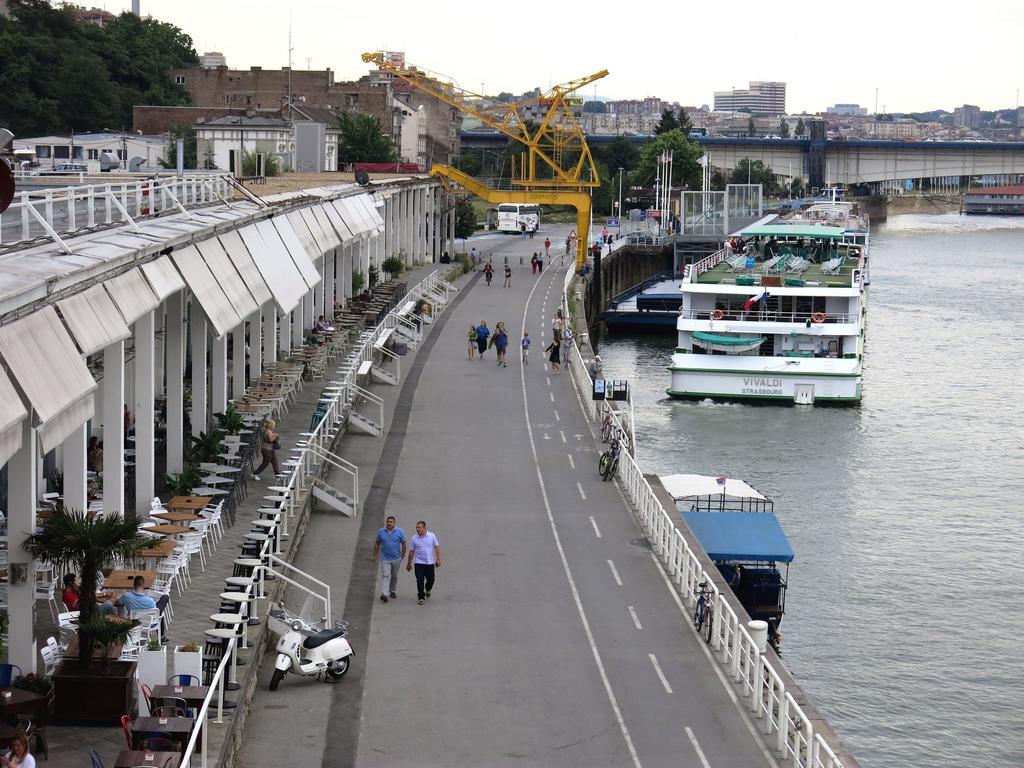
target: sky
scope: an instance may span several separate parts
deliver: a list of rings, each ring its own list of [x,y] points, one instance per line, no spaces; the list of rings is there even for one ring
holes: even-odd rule
[[[818,112],[835,103],[859,103],[873,113],[878,88],[878,111],[906,112],[953,108],[967,102],[989,109],[1014,107],[1024,86],[1024,0],[860,0],[856,2],[768,2],[752,0],[656,0],[635,6],[623,2],[477,3],[412,0],[362,1],[282,0],[142,0],[142,12],[177,25],[192,36],[197,51],[223,51],[231,68],[287,66],[289,20],[295,69],[334,69],[336,80],[355,79],[368,71],[359,56],[366,50],[405,51],[407,63],[441,74],[472,91],[521,93],[609,69],[610,75],[596,83],[596,95],[607,98],[657,97],[689,106],[712,105],[714,91],[746,87],[748,80],[785,80],[788,112]],[[130,8],[130,0],[77,0],[116,13]],[[594,98],[593,84],[582,95]]]

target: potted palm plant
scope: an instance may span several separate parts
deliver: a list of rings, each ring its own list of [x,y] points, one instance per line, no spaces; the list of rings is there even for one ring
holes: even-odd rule
[[[245,429],[246,424],[241,415],[235,408],[234,404],[229,404],[223,413],[219,413],[213,414],[218,421],[218,427],[229,435],[235,435]]]
[[[222,444],[226,433],[220,429],[212,429],[209,433],[202,432],[197,436],[191,436],[191,460],[197,464],[201,462],[210,462],[216,459],[223,452]]]
[[[191,466],[185,466],[181,473],[171,474],[165,475],[165,486],[168,491],[174,495],[180,495],[187,496],[192,495],[193,488],[201,485],[201,475],[195,467]]]
[[[134,515],[125,516],[115,513],[93,518],[77,510],[60,510],[48,518],[40,531],[27,537],[22,546],[36,559],[51,563],[58,571],[77,572],[80,577],[80,590],[78,638],[78,658],[67,658],[53,675],[55,691],[55,716],[59,722],[82,724],[117,724],[121,715],[131,711],[132,686],[136,662],[109,661],[111,647],[123,642],[137,623],[113,620],[96,611],[96,574],[120,560],[130,561],[148,541],[139,534],[139,518]],[[94,663],[96,649],[101,648],[101,663]]]

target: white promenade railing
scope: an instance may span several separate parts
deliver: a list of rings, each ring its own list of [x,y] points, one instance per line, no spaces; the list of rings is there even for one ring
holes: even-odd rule
[[[233,187],[226,175],[219,173],[197,173],[181,176],[134,177],[112,183],[90,184],[17,192],[10,207],[0,215],[0,244],[11,245],[46,236],[62,244],[61,236],[72,234],[80,229],[125,222],[134,225],[134,220],[174,209],[183,212],[189,207],[227,200]]]
[[[776,750],[801,768],[843,768],[843,764],[823,737],[814,731],[812,723],[786,688],[782,678],[752,638],[728,602],[715,586],[712,576],[702,567],[698,553],[690,547],[668,512],[658,499],[634,458],[627,450],[620,453],[618,479],[655,554],[665,568],[674,586],[690,609],[696,608],[695,592],[702,581],[712,593],[713,605],[711,645],[715,659],[726,668],[746,707],[759,722],[767,739],[774,737]],[[624,434],[631,434],[621,422],[621,414],[605,402],[591,400],[591,380],[577,345],[570,369],[584,412],[594,425],[598,425],[606,413],[611,413],[615,424]],[[563,313],[568,311],[568,294],[575,274],[569,269],[564,280],[562,301]]]
[[[200,768],[208,768],[208,730],[209,710],[216,700],[216,716],[215,723],[223,723],[223,708],[226,677],[228,667],[234,665],[234,658],[237,651],[237,639],[231,638],[228,643],[210,685],[210,690],[197,714],[196,723],[185,749],[180,764],[181,768],[188,768],[198,740],[201,736]]]
[[[384,333],[403,321],[398,317],[405,303],[429,296],[436,307],[439,299],[447,304],[451,287],[435,271],[411,289],[407,293],[371,332],[363,336],[357,355],[359,363],[349,367],[328,387],[330,402],[311,432],[307,436],[298,461],[283,484],[287,489],[280,507],[282,522],[295,515],[305,500],[305,494],[323,463],[330,463],[331,458],[339,458],[329,452],[336,434],[335,429],[344,421],[360,363],[372,359],[375,343]],[[201,768],[206,768],[208,710],[215,694],[218,702],[217,723],[221,722],[223,694],[223,672],[228,655],[226,652],[211,686],[211,690],[198,714],[196,726],[180,764],[181,768],[188,768],[198,734],[203,734]],[[265,563],[287,564],[275,550],[277,536],[267,539],[261,546],[259,557]],[[352,465],[344,470],[352,477],[354,484],[354,500],[358,506],[358,468]],[[321,582],[316,583],[327,588],[326,612],[329,627],[331,618],[329,587]],[[257,597],[266,598],[261,577]],[[234,652],[234,639],[228,649]],[[290,583],[305,588],[289,579],[284,579]]]

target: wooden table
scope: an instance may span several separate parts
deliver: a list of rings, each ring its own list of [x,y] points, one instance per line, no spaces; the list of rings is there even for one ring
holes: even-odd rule
[[[113,768],[136,768],[136,766],[147,766],[151,765],[155,768],[162,768],[166,763],[177,768],[182,758],[182,752],[147,751],[123,750],[118,754]]]
[[[178,717],[160,718],[149,716],[136,718],[132,726],[133,745],[144,738],[146,733],[160,732],[168,734],[172,741],[178,742],[181,752],[186,747],[196,722],[194,718],[186,717]],[[200,745],[198,738],[197,749]]]
[[[175,536],[192,532],[192,529],[186,526],[171,524],[163,524],[148,527],[144,530],[166,536]]]
[[[173,523],[183,523],[206,519],[201,515],[195,514],[188,512],[169,512],[165,513],[152,513],[150,517],[166,520]]]
[[[149,558],[162,558],[167,556],[176,548],[176,542],[169,540],[159,540],[148,546],[135,551],[138,557]]]
[[[167,508],[173,510],[199,510],[204,508],[210,504],[212,500],[210,497],[198,496],[174,496],[167,503]]]
[[[172,698],[176,698],[185,700],[189,708],[199,709],[202,705],[210,690],[210,686],[185,686],[163,685],[156,685],[152,687],[151,698],[155,699]]]
[[[143,576],[144,580],[144,587],[148,589],[156,579],[158,574],[154,571],[144,570],[112,570],[104,582],[104,589],[133,589],[133,581],[136,576]]]
[[[46,695],[11,687],[0,689],[0,714],[7,715],[23,713],[35,714],[46,700]]]

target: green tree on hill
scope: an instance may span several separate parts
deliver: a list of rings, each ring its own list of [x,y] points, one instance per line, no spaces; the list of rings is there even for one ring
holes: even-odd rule
[[[343,112],[337,118],[342,134],[338,142],[339,163],[375,162],[380,163],[397,161],[397,157],[392,143],[384,133],[378,118],[372,115]]]
[[[666,108],[662,111],[660,120],[654,131],[656,135],[663,134],[673,130],[678,130],[680,126],[674,111],[670,108]]]
[[[799,118],[794,131],[797,137],[806,134],[806,127],[803,118]]]
[[[653,140],[643,145],[634,177],[634,182],[644,187],[653,184],[656,174],[658,159],[663,151],[671,150],[673,154],[672,186],[677,188],[685,186],[691,189],[699,189],[702,178],[702,169],[697,161],[704,153],[702,148],[677,129],[659,135]]]

